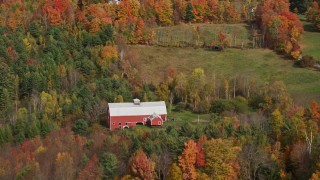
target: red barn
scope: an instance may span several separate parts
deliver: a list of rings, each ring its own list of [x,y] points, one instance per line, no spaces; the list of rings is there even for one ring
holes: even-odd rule
[[[125,128],[129,128],[137,125],[141,125],[160,126],[164,123],[162,122],[167,120],[167,113],[166,106],[164,101],[154,102],[142,102],[138,99],[134,99],[134,103],[108,103],[107,116],[107,121],[108,127],[112,130],[119,128],[121,129]]]

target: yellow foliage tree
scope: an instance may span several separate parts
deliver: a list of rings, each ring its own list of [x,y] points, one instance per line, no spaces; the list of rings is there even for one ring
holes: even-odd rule
[[[281,113],[277,108],[274,112],[273,110],[271,121],[271,124],[273,132],[276,137],[277,140],[279,140],[281,134],[281,130],[284,125],[284,119]]]
[[[172,6],[171,1],[167,0],[158,0],[155,4],[155,9],[157,13],[158,19],[159,22],[163,25],[168,25],[172,24],[173,10]]]
[[[100,54],[100,58],[97,60],[97,64],[103,69],[105,69],[109,68],[110,63],[113,61],[119,60],[118,59],[118,54],[117,47],[115,46],[104,46],[101,50]]]
[[[301,51],[299,50],[295,50],[297,51],[292,51],[290,54],[292,58],[297,59],[300,57],[301,53]]]
[[[231,139],[212,139],[207,142],[207,146],[205,146],[206,158],[206,172],[212,180],[213,179],[218,180],[233,179],[237,179],[237,175],[240,169],[238,164],[236,160],[237,155],[241,149],[239,146],[234,146],[233,140]]]
[[[100,23],[101,25],[100,19],[96,18],[94,18],[89,25],[89,32],[92,33],[96,33],[100,31]]]
[[[58,120],[62,118],[62,109],[59,105],[58,96],[56,92],[52,92],[51,94],[44,92],[43,91],[40,95],[41,104],[40,105],[42,110],[44,110],[45,114],[47,114],[49,117],[54,118]]]
[[[24,37],[23,42],[26,47],[26,50],[29,54],[30,53],[32,48],[31,43],[30,43],[28,38],[25,38]]]
[[[67,152],[61,152],[63,153],[58,153],[55,162],[55,166],[54,179],[61,180],[66,180],[73,179],[74,177],[75,170],[74,167],[73,159],[69,153]]]
[[[205,173],[201,172],[198,172],[197,175],[197,180],[211,180],[209,176]]]
[[[287,41],[286,46],[285,44],[284,51],[287,53],[285,54],[289,54],[291,51],[293,47],[292,43],[289,41]]]
[[[311,180],[319,180],[320,178],[320,162],[318,163],[317,164],[317,169],[312,175],[310,179]]]
[[[180,167],[175,163],[173,163],[170,168],[170,169],[167,179],[170,180],[182,180],[182,172]]]

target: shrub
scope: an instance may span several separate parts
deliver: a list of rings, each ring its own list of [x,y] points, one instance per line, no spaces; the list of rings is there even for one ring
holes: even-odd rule
[[[184,110],[185,110],[186,106],[184,102],[181,102],[177,103],[177,104],[174,109],[174,111],[181,112]]]
[[[211,113],[215,113],[220,114],[225,111],[233,111],[235,109],[233,104],[230,102],[232,101],[220,99],[215,101],[214,101],[211,106],[210,111]]]
[[[208,100],[204,100],[200,102],[199,107],[199,113],[208,113],[210,110],[210,102]]]
[[[313,67],[315,63],[315,61],[313,57],[311,56],[303,56],[303,58],[299,61],[296,62],[296,64],[300,67],[304,68],[309,67]]]
[[[263,96],[256,96],[251,98],[250,98],[249,102],[249,106],[253,109],[255,110],[260,109],[262,104],[264,103],[264,99]]]
[[[241,97],[237,97],[237,98],[230,100],[224,100],[222,99],[214,101],[211,106],[210,112],[213,113],[220,114],[226,111],[232,112],[231,111],[239,113],[244,113],[248,111],[249,111],[249,107],[246,99]]]
[[[77,120],[73,127],[73,129],[72,129],[75,134],[84,135],[86,135],[88,131],[88,125],[87,121],[83,119],[78,119],[80,120]]]
[[[238,113],[244,113],[249,111],[248,103],[246,99],[242,97],[236,97],[233,101],[232,99],[232,103],[234,106],[234,111]]]

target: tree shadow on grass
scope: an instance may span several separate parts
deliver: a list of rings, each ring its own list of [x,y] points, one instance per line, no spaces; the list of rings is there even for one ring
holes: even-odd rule
[[[305,31],[310,32],[319,32],[314,26],[313,24],[309,23],[308,24],[304,24],[303,27]]]

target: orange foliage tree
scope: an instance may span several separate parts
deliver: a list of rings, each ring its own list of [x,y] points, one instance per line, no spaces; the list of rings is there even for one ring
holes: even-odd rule
[[[104,46],[101,50],[100,55],[101,59],[100,57],[97,61],[97,64],[103,69],[108,69],[112,61],[114,61],[118,60],[118,54],[117,47],[115,46]]]
[[[197,145],[193,140],[189,140],[186,144],[181,156],[179,156],[179,165],[180,165],[182,169],[182,173],[183,179],[187,180],[191,180],[196,179],[196,171],[195,166],[197,154]]]
[[[195,19],[198,22],[204,22],[208,20],[207,15],[208,17],[209,9],[209,8],[206,0],[192,0],[192,2],[191,2],[194,8],[193,11],[194,11]]]
[[[95,33],[101,30],[101,27],[106,25],[108,24],[112,24],[112,20],[110,16],[114,12],[110,10],[111,8],[112,7],[108,8],[107,4],[102,4],[98,3],[100,4],[91,4],[87,6],[84,7],[83,10],[78,9],[76,12],[76,18],[79,24],[85,28],[91,33]]]
[[[277,50],[285,52],[288,49],[285,49],[287,43],[289,40],[291,44],[296,44],[300,37],[303,32],[302,24],[297,15],[289,11],[289,4],[288,0],[280,0],[278,1],[268,0],[258,6],[257,15],[258,22],[262,31],[268,46],[272,48],[276,48]],[[300,56],[300,49],[296,49],[287,54],[291,55],[294,59]]]
[[[153,179],[154,177],[154,170],[155,166],[154,162],[151,161],[143,151],[144,150],[140,149],[136,151],[132,157],[131,157],[129,162],[131,171],[133,176],[138,178],[147,180],[148,179]]]
[[[43,20],[48,21],[49,21],[50,26],[60,26],[66,24],[70,24],[74,19],[74,14],[72,5],[70,1],[68,0],[47,0],[43,6],[42,8],[42,12],[45,19]]]
[[[158,0],[155,2],[155,6],[154,8],[157,14],[157,17],[159,24],[164,25],[168,25],[172,24],[173,13],[173,9],[172,6],[171,1],[167,0]]]
[[[312,118],[316,120],[320,121],[320,106],[316,101],[312,101],[311,104],[310,110]]]

